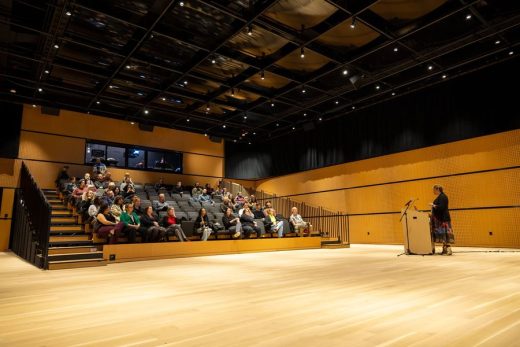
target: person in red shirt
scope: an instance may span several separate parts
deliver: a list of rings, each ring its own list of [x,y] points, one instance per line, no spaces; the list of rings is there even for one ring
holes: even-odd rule
[[[189,241],[181,227],[180,223],[177,219],[174,208],[170,206],[167,210],[167,215],[162,218],[161,222],[161,226],[166,227],[167,234],[166,239],[169,240],[168,235],[172,234],[176,235],[180,242]]]

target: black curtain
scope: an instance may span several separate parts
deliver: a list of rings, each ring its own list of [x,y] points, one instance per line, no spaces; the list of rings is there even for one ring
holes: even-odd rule
[[[268,142],[249,145],[226,142],[225,175],[230,178],[252,179],[281,175],[425,147],[520,128],[520,118],[517,113],[518,88],[514,87],[517,83],[518,59],[492,67],[407,95],[366,108],[347,116],[318,125],[316,129],[307,132],[301,131]]]
[[[0,128],[0,157],[7,158],[18,158],[21,123],[23,109],[23,105],[19,104],[0,102],[0,108],[2,111],[2,120]]]

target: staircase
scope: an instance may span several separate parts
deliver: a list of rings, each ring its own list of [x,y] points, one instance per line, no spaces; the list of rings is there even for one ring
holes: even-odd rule
[[[102,245],[96,245],[89,239],[89,235],[84,231],[84,225],[80,223],[80,216],[74,215],[73,211],[69,209],[61,199],[56,190],[44,189],[43,191],[52,208],[48,255],[48,270],[100,266],[107,265],[103,258]]]

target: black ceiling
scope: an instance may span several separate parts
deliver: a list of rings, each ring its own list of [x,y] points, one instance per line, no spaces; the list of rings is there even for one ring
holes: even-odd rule
[[[0,99],[39,105],[49,105],[106,116],[209,134],[240,141],[257,141],[299,130],[309,121],[324,121],[346,115],[359,109],[515,57],[520,39],[520,5],[518,1],[494,0],[371,0],[291,0],[181,1],[159,0],[56,0],[52,1],[0,0],[1,48]]]

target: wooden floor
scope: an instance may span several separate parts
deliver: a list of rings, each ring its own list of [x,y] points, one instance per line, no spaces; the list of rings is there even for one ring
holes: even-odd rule
[[[520,253],[509,250],[503,253],[479,252],[475,249],[456,249],[453,257],[437,256],[396,256],[403,247],[354,245],[349,249],[329,249],[243,254],[160,260],[115,264],[104,267],[50,271],[38,270],[10,253],[0,253],[0,346],[310,346],[520,346]]]

